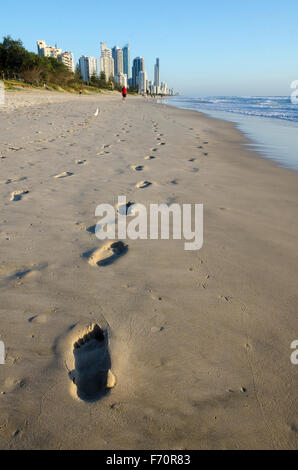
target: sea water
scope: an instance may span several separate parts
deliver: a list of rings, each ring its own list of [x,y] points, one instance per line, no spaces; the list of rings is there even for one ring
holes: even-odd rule
[[[293,104],[290,97],[219,97],[197,98],[179,96],[166,99],[166,104],[185,109],[189,109],[203,112],[214,117],[234,122],[239,129],[248,137],[253,141],[248,148],[261,152],[266,157],[274,161],[279,165],[291,169],[298,170],[298,104]]]

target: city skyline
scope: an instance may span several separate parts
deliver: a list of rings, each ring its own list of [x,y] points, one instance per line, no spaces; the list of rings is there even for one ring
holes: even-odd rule
[[[142,55],[146,60],[146,66],[151,80],[156,57],[161,57],[163,74],[173,88],[183,94],[191,96],[234,95],[286,95],[290,93],[290,83],[297,79],[296,50],[298,35],[296,20],[298,13],[298,4],[293,0],[282,2],[275,0],[252,1],[241,5],[235,0],[230,0],[226,5],[220,0],[211,0],[208,4],[198,1],[190,0],[186,8],[182,8],[179,1],[152,2],[149,10],[133,0],[127,10],[116,0],[113,5],[99,5],[97,1],[90,0],[88,9],[83,8],[76,0],[62,2],[52,1],[51,7],[59,13],[54,23],[47,7],[33,0],[29,5],[17,0],[12,4],[4,4],[1,8],[0,29],[3,36],[10,35],[16,39],[20,38],[28,50],[36,52],[36,38],[45,38],[49,44],[57,44],[65,50],[74,52],[76,60],[83,55],[98,57],[98,43],[102,37],[110,45],[131,43],[131,59]],[[98,16],[105,19],[98,26]]]
[[[153,74],[153,80],[149,80],[149,76],[145,67],[145,60],[141,57],[135,57],[131,66],[130,59],[130,46],[128,42],[122,49],[117,45],[108,49],[106,42],[100,42],[100,57],[98,58],[91,56],[82,55],[75,64],[73,52],[62,52],[62,49],[57,47],[57,43],[53,46],[48,46],[45,40],[37,40],[37,51],[39,55],[58,59],[73,72],[77,66],[85,83],[89,84],[93,75],[100,77],[101,72],[105,74],[106,81],[113,80],[115,84],[125,87],[134,88],[138,88],[138,92],[144,94],[148,93],[153,94],[173,94],[173,89],[169,89],[165,81],[160,81],[160,59],[156,58]]]

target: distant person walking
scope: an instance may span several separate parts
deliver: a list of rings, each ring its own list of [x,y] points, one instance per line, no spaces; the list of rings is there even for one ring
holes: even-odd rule
[[[128,88],[124,87],[122,89],[122,101],[124,102],[126,101],[127,93],[127,89]]]

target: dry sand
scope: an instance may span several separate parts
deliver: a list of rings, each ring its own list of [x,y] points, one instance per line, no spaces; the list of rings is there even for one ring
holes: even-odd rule
[[[0,338],[6,345],[6,365],[0,365],[0,448],[9,449],[297,449],[298,429],[297,407],[298,389],[298,367],[290,364],[291,343],[298,338],[297,309],[297,196],[298,172],[278,168],[245,148],[246,139],[229,123],[209,118],[200,114],[155,104],[138,97],[129,97],[126,104],[122,105],[120,95],[79,96],[46,92],[40,93],[6,93],[7,107],[0,109],[0,222],[1,263],[0,268]],[[127,248],[111,247],[94,236],[95,208],[100,203],[116,204],[118,195],[126,195],[129,201],[144,203],[204,203],[204,248],[195,252],[184,251],[184,241],[126,240]],[[99,400],[89,401],[82,398],[85,387],[100,385],[92,382],[97,371],[112,389]]]

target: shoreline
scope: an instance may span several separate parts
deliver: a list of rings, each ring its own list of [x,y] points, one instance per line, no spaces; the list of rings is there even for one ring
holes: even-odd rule
[[[9,113],[0,113],[0,133],[5,136],[0,148],[0,196],[3,202],[0,209],[0,246],[3,254],[0,266],[1,336],[6,348],[6,364],[0,367],[1,420],[0,445],[2,449],[96,449],[109,450],[132,449],[297,449],[297,370],[291,362],[291,344],[297,337],[297,210],[297,172],[282,168],[246,148],[249,141],[231,122],[215,119],[198,112],[161,105],[132,96],[123,105],[119,96],[87,96],[71,98],[67,101],[55,98],[44,106],[38,100]],[[126,240],[127,250],[108,265],[97,265],[96,256],[102,254],[104,245],[94,236],[95,210],[100,203],[116,204],[118,195],[127,195],[127,200],[147,205],[154,203],[204,203],[204,246],[200,251],[184,252],[184,240]],[[73,348],[91,323],[98,324],[108,332],[108,352],[116,385],[101,399],[90,401],[80,398],[69,374],[73,367]],[[95,367],[88,359],[85,367]]]
[[[163,106],[193,113],[218,121],[223,121],[228,124],[232,124],[233,128],[243,136],[243,145],[252,146],[252,149],[246,148],[252,156],[256,157],[271,163],[276,167],[285,170],[298,171],[294,168],[282,166],[282,163],[266,155],[265,151],[255,148],[260,145],[254,138],[247,135],[245,131],[240,128],[238,122],[226,119],[223,117],[219,117],[213,116],[207,112],[191,109],[181,108],[175,105],[170,105],[166,103],[153,103]],[[9,94],[19,98],[19,94],[23,92],[27,95],[36,96],[40,96],[44,98],[44,100],[35,102],[36,105],[42,104],[41,105],[45,104],[44,101],[48,98],[53,98],[52,104],[60,100],[59,98],[65,102],[78,99],[81,100],[85,98],[95,97],[96,99],[113,97],[117,100],[119,97],[119,93],[104,90],[99,93],[97,92],[88,94],[80,95],[63,90],[61,91],[47,91],[42,89],[38,90],[32,89],[31,88],[17,91],[6,90]],[[16,100],[7,110],[6,104],[3,108],[7,113],[27,105],[21,105],[20,101]],[[28,107],[34,106],[31,102],[27,102]],[[143,97],[135,96],[133,97],[141,100]],[[1,106],[0,108],[0,114],[1,112]]]
[[[197,110],[193,109],[193,111],[202,113],[212,118],[234,123],[237,129],[245,135],[249,139],[252,150],[260,154],[267,159],[274,162],[281,167],[298,171],[298,163],[296,160],[296,149],[297,145],[296,138],[296,132],[298,124],[296,121],[289,121],[257,116],[249,116],[239,113],[229,113],[228,111],[202,110]],[[180,108],[178,104],[169,105],[169,106],[187,110],[191,110],[191,108]]]
[[[261,160],[267,165],[276,169],[281,170],[292,173],[297,173],[297,170],[293,168],[284,167],[272,158],[266,156],[262,150],[259,150],[255,147],[259,144],[254,141],[252,137],[247,136],[244,131],[237,127],[237,123],[223,118],[211,116],[203,111],[199,111],[177,107],[159,103],[160,106],[166,106],[170,108],[178,109],[180,111],[184,111],[187,113],[194,113],[193,118],[196,114],[208,120],[209,119],[216,122],[223,122],[232,129],[236,132],[242,137],[239,141],[240,144],[243,145],[243,149],[247,152],[247,157],[252,159]],[[250,148],[252,145],[254,148]]]

